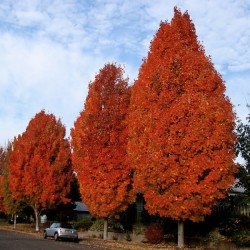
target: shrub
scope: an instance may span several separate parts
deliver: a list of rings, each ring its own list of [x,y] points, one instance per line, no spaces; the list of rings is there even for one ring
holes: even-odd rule
[[[84,217],[80,219],[77,219],[79,220],[73,222],[73,223],[75,227],[75,228],[79,230],[80,229],[88,230],[92,225],[93,223],[89,217]]]
[[[145,225],[144,225],[141,223],[137,223],[133,225],[133,232],[135,235],[144,234],[145,232]]]
[[[154,244],[158,244],[162,242],[164,236],[164,232],[162,228],[157,224],[153,224],[149,225],[145,231],[145,235],[146,239],[150,242],[148,243]]]
[[[99,232],[103,231],[104,227],[104,220],[102,219],[96,219],[93,223],[90,229],[92,231],[99,231]]]
[[[224,238],[221,234],[217,228],[216,228],[208,233],[208,239],[211,241],[219,241],[224,239]]]

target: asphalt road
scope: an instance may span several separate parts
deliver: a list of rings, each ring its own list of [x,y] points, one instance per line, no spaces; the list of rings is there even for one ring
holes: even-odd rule
[[[97,247],[93,248],[93,246],[86,246],[83,244],[65,241],[55,241],[52,239],[44,239],[40,237],[33,235],[26,234],[18,232],[11,231],[5,230],[0,229],[0,250],[73,250],[77,249],[86,250],[103,250],[106,248],[99,248],[101,247],[95,248]]]

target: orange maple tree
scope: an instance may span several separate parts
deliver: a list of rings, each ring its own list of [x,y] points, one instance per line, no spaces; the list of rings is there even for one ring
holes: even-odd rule
[[[39,228],[38,220],[40,214],[43,209],[49,208],[61,202],[67,203],[70,200],[66,197],[70,191],[70,183],[72,179],[72,169],[70,160],[71,154],[69,140],[65,138],[65,128],[59,119],[57,120],[53,114],[46,114],[44,110],[42,110],[31,119],[24,133],[15,138],[13,144],[13,150],[10,155],[9,164],[9,185],[11,193],[16,200],[26,202],[34,211],[36,222],[36,229],[38,232]]]
[[[230,101],[225,95],[225,86],[220,74],[216,71],[210,58],[206,56],[203,46],[198,42],[194,25],[186,11],[183,15],[180,10],[175,7],[173,19],[169,22],[162,22],[151,44],[147,57],[140,68],[138,80],[136,80],[132,89],[129,122],[129,133],[130,139],[128,147],[128,152],[131,164],[135,167],[134,184],[136,189],[143,192],[146,203],[146,208],[150,214],[158,214],[165,217],[170,217],[181,222],[187,220],[198,221],[203,220],[204,216],[211,213],[212,209],[217,203],[218,199],[225,197],[229,187],[234,181],[234,175],[236,168],[233,162],[235,155],[233,150],[235,138],[233,131],[234,127],[234,115]]]
[[[126,149],[128,140],[126,119],[130,98],[130,89],[128,86],[128,80],[123,78],[123,69],[115,64],[106,64],[99,72],[96,76],[94,81],[89,84],[89,90],[83,110],[77,119],[71,131],[73,151],[73,165],[76,170],[80,185],[80,191],[84,202],[87,206],[92,215],[104,218],[116,215],[127,208],[128,204],[134,200],[132,188],[132,181],[131,170],[126,161]]]

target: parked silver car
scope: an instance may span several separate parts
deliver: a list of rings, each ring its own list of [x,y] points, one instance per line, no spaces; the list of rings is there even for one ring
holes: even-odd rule
[[[63,239],[69,239],[74,241],[78,241],[78,235],[77,231],[72,224],[63,222],[54,222],[50,227],[45,229],[44,232],[44,236],[45,240],[47,237],[52,237],[56,240]]]

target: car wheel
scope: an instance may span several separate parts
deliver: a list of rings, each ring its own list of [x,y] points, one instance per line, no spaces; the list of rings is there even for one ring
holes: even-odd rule
[[[59,240],[58,233],[55,233],[54,238],[57,242],[58,238]]]
[[[45,231],[44,233],[44,239],[48,238],[47,237],[47,233]]]

